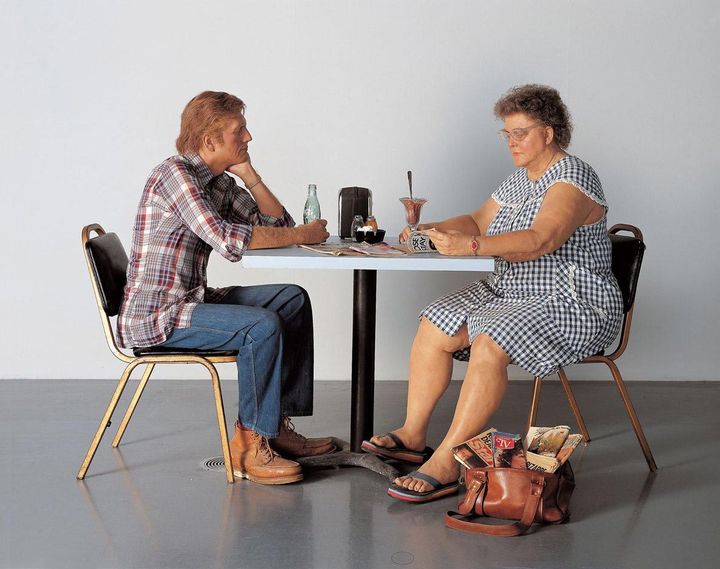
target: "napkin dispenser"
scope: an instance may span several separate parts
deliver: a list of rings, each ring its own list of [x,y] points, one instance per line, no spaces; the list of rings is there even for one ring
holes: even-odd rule
[[[338,237],[345,238],[353,237],[351,234],[351,226],[355,215],[361,215],[364,219],[372,214],[372,193],[370,189],[359,187],[345,187],[340,190],[338,196]]]

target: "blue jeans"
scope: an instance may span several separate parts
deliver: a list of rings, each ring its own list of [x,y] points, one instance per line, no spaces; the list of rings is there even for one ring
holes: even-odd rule
[[[199,304],[192,312],[190,327],[175,328],[162,346],[167,347],[226,350],[238,350],[237,363],[239,391],[238,419],[243,425],[270,439],[278,436],[281,415],[303,416],[312,414],[314,354],[312,312],[309,296],[303,288],[295,285],[280,284],[224,288],[225,295],[217,302]]]

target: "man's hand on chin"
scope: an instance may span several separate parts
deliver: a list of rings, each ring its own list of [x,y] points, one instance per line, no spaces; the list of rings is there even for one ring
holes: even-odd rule
[[[246,185],[251,184],[258,178],[258,175],[251,163],[249,155],[246,155],[248,160],[235,164],[234,164],[227,168],[227,171],[239,177]]]

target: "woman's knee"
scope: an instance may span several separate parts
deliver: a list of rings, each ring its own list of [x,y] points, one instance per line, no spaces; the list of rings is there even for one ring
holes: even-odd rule
[[[472,365],[478,363],[490,363],[497,366],[507,367],[511,363],[511,359],[501,347],[489,336],[485,334],[480,334],[473,340],[472,344],[469,364]]]
[[[454,336],[449,336],[424,316],[420,320],[416,337],[416,341],[429,347],[439,348],[443,351],[450,353],[463,349],[469,345],[466,326],[463,326]]]

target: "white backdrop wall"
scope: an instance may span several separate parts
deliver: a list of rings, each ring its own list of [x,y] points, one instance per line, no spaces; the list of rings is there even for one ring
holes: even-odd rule
[[[94,221],[118,233],[128,248],[137,200],[151,167],[173,153],[180,112],[190,98],[204,89],[227,90],[246,100],[253,164],[298,220],[308,183],[317,183],[323,211],[335,227],[336,195],[341,186],[360,185],[373,189],[377,219],[393,235],[402,227],[402,210],[397,200],[405,191],[405,171],[414,171],[416,192],[429,198],[425,219],[450,216],[475,209],[512,170],[511,160],[495,133],[501,126],[492,115],[493,102],[512,85],[536,81],[558,87],[573,114],[576,126],[571,151],[591,163],[600,175],[611,205],[609,223],[630,222],[642,227],[649,245],[640,284],[633,337],[622,367],[631,379],[717,379],[718,265],[719,173],[720,7],[716,1],[660,0],[655,2],[567,0],[523,1],[381,0],[91,2],[2,0],[0,91],[3,222],[2,307],[0,378],[116,378],[121,368],[105,348],[80,249],[80,227]],[[315,302],[316,376],[320,379],[349,379],[352,274],[341,272],[250,271],[213,255],[209,270],[211,283],[219,285],[290,281],[306,286]],[[417,310],[430,300],[477,277],[473,274],[380,273],[378,297],[377,378],[404,379]],[[586,366],[572,370],[573,377],[604,377],[605,371]],[[201,377],[201,372],[187,367],[164,376]],[[224,377],[233,377],[233,366],[224,366]]]

